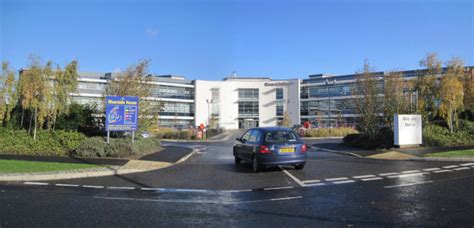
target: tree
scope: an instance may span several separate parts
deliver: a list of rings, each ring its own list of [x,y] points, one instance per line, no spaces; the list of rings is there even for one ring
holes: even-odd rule
[[[404,94],[405,82],[402,73],[398,72],[390,72],[384,76],[384,105],[383,107],[385,124],[389,126],[393,131],[393,119],[395,114],[400,114],[407,113],[408,111],[409,104]]]
[[[36,140],[36,130],[38,126],[42,126],[49,111],[49,101],[51,96],[51,92],[49,80],[52,76],[51,62],[48,62],[45,67],[42,68],[39,57],[31,56],[29,65],[27,69],[22,71],[20,78],[19,90],[20,94],[20,103],[23,110],[29,110],[30,115],[29,128],[29,132],[31,132],[31,126],[34,122],[33,139]],[[23,117],[24,111],[22,115]]]
[[[367,60],[365,60],[363,70],[362,72],[356,72],[356,82],[352,88],[352,95],[354,99],[355,110],[358,115],[359,119],[358,123],[358,127],[361,133],[367,136],[372,140],[375,140],[379,130],[380,122],[379,114],[382,110],[381,103],[379,97],[382,92],[378,85],[380,80],[378,75],[374,74],[371,70],[371,67]]]
[[[11,113],[16,105],[16,94],[14,89],[16,81],[15,80],[15,75],[14,70],[10,69],[8,62],[4,61],[2,64],[2,73],[0,76],[0,123],[4,124],[10,120]]]
[[[150,99],[153,95],[153,91],[152,76],[148,72],[149,64],[149,60],[140,60],[137,64],[129,66],[125,72],[119,73],[117,77],[110,82],[106,88],[105,95],[126,96],[138,96],[140,101],[139,106],[140,119],[139,117],[139,128],[142,130],[146,130],[157,125],[159,105],[156,104],[157,102]]]
[[[458,126],[458,113],[463,107],[464,90],[463,86],[462,81],[464,74],[464,67],[461,60],[453,58],[448,64],[446,75],[441,80],[441,84],[439,93],[440,97],[439,113],[442,118],[445,119],[451,132],[453,133],[454,125]]]
[[[291,123],[292,124],[289,116],[287,112],[284,112],[283,118],[281,124],[281,126],[291,127]]]
[[[51,100],[52,104],[51,105],[50,120],[48,124],[48,128],[52,127],[54,128],[57,116],[65,114],[68,114],[70,105],[71,104],[70,97],[70,93],[77,91],[77,81],[78,75],[77,71],[78,63],[75,59],[67,65],[63,71],[58,65],[54,73],[54,95]]]
[[[419,62],[420,66],[426,68],[423,73],[418,76],[415,85],[415,89],[418,95],[417,102],[418,111],[423,117],[423,121],[427,122],[431,120],[436,114],[435,101],[438,96],[438,87],[436,82],[437,78],[442,72],[442,63],[438,58],[437,54],[433,52],[434,53],[429,53]]]

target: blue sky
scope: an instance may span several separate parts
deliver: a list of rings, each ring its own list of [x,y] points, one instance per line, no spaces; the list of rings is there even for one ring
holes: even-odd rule
[[[208,0],[128,1],[86,1],[0,0],[0,60],[7,60],[17,69],[26,66],[28,55],[33,54],[62,65],[73,59],[78,59],[80,71],[109,72],[125,68],[143,58],[150,59],[152,63],[150,71],[157,74],[172,74],[183,75],[190,79],[220,79],[231,74],[235,70],[240,76],[268,76],[274,78],[304,78],[314,73],[349,74],[361,68],[365,57],[378,70],[405,70],[419,68],[419,61],[427,52],[436,51],[442,60],[446,61],[453,56],[462,57],[467,65],[473,65],[474,41],[474,4],[471,0],[437,1],[378,1],[374,0],[358,1],[303,1],[299,0],[275,1],[251,0],[227,1]]]

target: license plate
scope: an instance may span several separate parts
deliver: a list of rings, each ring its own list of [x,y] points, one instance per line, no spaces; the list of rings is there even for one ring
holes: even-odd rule
[[[281,148],[280,147],[279,152],[284,153],[291,153],[295,151],[295,148],[291,147],[292,148]]]

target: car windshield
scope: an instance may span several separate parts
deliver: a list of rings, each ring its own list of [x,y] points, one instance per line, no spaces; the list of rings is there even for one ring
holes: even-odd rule
[[[266,133],[265,141],[268,142],[294,142],[298,140],[298,139],[295,133],[291,131],[272,131],[274,132],[270,132]]]

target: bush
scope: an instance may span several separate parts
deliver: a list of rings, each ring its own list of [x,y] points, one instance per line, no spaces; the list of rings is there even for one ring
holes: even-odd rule
[[[86,137],[84,134],[76,132],[58,131],[37,131],[37,139],[35,142],[26,130],[16,130],[4,128],[0,128],[0,153],[10,154],[29,155],[56,156],[68,156],[71,151],[77,148],[77,147]]]
[[[170,139],[183,139],[188,140],[193,138],[194,136],[195,138],[193,131],[191,130],[177,130],[171,129],[165,128],[167,129],[160,129],[159,131],[155,131],[154,134],[157,138]]]
[[[455,131],[451,133],[448,128],[442,127],[438,125],[429,125],[423,128],[423,145],[428,146],[453,146],[474,145],[474,123],[469,121],[461,121],[460,128]]]
[[[84,140],[74,152],[74,155],[80,157],[118,157],[122,158],[135,157],[154,152],[158,150],[160,145],[158,138],[137,138],[133,145],[130,138],[110,138],[110,142],[108,145],[105,138],[101,137],[94,137]]]
[[[337,128],[330,128],[332,129],[326,128],[315,128],[307,129],[305,132],[305,137],[343,137],[347,135],[357,133],[357,132],[358,131],[353,128],[347,127],[341,127]]]
[[[343,138],[343,142],[348,145],[355,147],[367,149],[385,148],[386,149],[390,148],[394,146],[393,136],[393,131],[388,128],[383,128],[379,130],[379,134],[377,135],[376,139],[372,140],[366,135],[362,134],[350,134]]]

